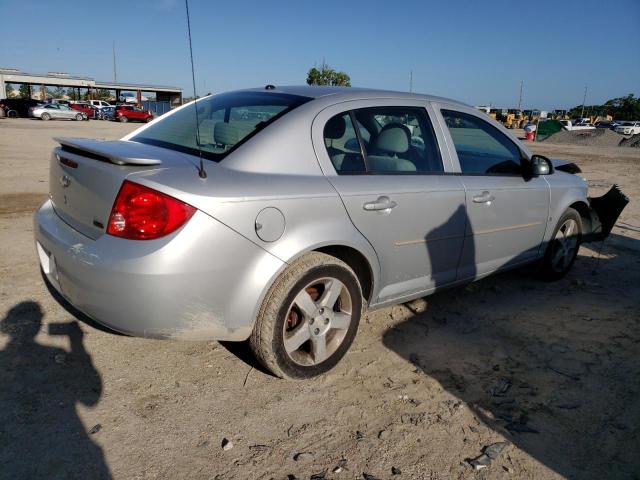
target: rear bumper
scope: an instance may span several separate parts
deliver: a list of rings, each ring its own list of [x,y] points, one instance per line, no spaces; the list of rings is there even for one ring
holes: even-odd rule
[[[147,241],[132,241],[104,235],[92,240],[73,229],[58,217],[48,200],[35,215],[35,240],[42,270],[47,280],[73,306],[96,321],[114,330],[135,336],[203,340],[244,340],[251,334],[256,311],[271,280],[283,266],[283,262],[199,210],[182,229],[162,239]]]
[[[613,185],[607,193],[600,197],[589,197],[591,221],[590,229],[584,233],[583,242],[590,242],[603,240],[609,235],[619,216],[629,202],[629,199],[621,191],[617,185]]]

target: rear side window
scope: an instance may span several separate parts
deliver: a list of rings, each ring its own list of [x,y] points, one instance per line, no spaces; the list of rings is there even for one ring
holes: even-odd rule
[[[271,92],[231,92],[206,98],[197,102],[197,122],[194,102],[186,106],[131,138],[133,141],[150,144],[195,155],[199,154],[199,146],[204,158],[216,161],[220,161],[233,150],[252,136],[278,118],[311,99],[307,97]]]
[[[521,154],[519,148],[505,135],[487,122],[477,117],[458,111],[442,110],[443,117],[451,135],[457,154],[463,174],[497,175],[504,174],[521,175]]]
[[[354,127],[349,112],[335,116],[326,123],[324,130],[324,141],[327,152],[337,172],[344,173],[361,173],[365,172],[365,166],[364,161]]]
[[[432,126],[427,117],[425,109],[413,107],[373,107],[354,111],[367,156],[367,165],[370,172],[375,173],[440,173],[444,170],[438,146]]]
[[[431,124],[424,109],[415,107],[373,107],[343,113],[330,119],[325,126],[324,139],[327,152],[338,174],[353,173],[401,174],[412,173],[440,173],[444,170],[436,138]]]

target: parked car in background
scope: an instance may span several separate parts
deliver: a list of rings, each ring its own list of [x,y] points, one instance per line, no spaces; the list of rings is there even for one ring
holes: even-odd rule
[[[149,112],[145,110],[135,106],[129,105],[117,105],[115,111],[115,115],[114,119],[123,122],[134,121],[149,122],[153,120],[153,115]]]
[[[3,103],[8,109],[7,116],[14,118],[20,117],[23,118],[27,118],[29,115],[29,108],[37,106],[43,103],[37,100],[30,99],[14,98],[0,99],[0,103]]]
[[[112,106],[109,102],[102,100],[87,100],[87,103],[92,106],[96,108],[99,108],[108,107]]]
[[[87,120],[87,117],[85,113],[71,108],[65,105],[49,103],[37,106],[31,109],[31,116],[44,120],[57,119],[77,120],[78,121]]]
[[[640,121],[625,121],[616,126],[614,131],[621,134],[626,135],[631,135],[640,134]]]
[[[95,118],[95,113],[96,109],[87,103],[79,102],[75,102],[69,105],[72,109],[82,112],[86,115],[86,120],[89,120],[91,118]]]
[[[562,125],[564,129],[569,131],[586,130],[592,130],[597,128],[593,126],[588,124],[575,124],[570,120],[559,120],[560,124]]]
[[[114,118],[116,106],[107,106],[107,107],[103,107],[99,108],[96,112],[96,118],[100,120],[113,120]]]
[[[207,97],[184,106],[116,141],[61,138],[50,159],[50,196],[35,215],[36,248],[45,280],[80,311],[115,330],[134,335],[178,339],[248,341],[259,361],[279,377],[308,378],[328,371],[344,356],[354,339],[363,310],[403,302],[528,263],[537,263],[540,275],[549,280],[561,278],[571,269],[582,240],[606,238],[627,200],[616,187],[599,199],[589,199],[587,182],[543,156],[533,154],[513,134],[482,112],[453,100],[416,94],[349,88],[303,86],[236,91]],[[262,119],[254,118],[247,112],[261,112]]]
[[[594,124],[595,128],[602,129],[608,129],[615,130],[613,129],[619,124],[613,121],[599,121]]]

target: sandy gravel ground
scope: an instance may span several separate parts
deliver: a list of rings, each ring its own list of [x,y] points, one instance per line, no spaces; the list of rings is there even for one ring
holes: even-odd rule
[[[541,283],[526,272],[511,272],[408,304],[369,313],[363,320],[353,348],[333,372],[312,382],[280,381],[255,367],[243,344],[169,342],[117,336],[78,322],[55,302],[42,284],[32,240],[32,213],[48,192],[48,157],[56,135],[118,138],[136,126],[103,122],[45,122],[0,119],[0,479],[42,478],[79,479],[258,479],[359,478],[438,479],[499,478],[554,479],[640,478],[640,207],[640,149],[595,148],[535,143],[533,150],[546,156],[576,160],[597,193],[617,181],[632,200],[606,244],[582,248],[574,269],[567,278],[555,283]],[[488,468],[475,472],[466,461],[480,455],[483,448],[497,442],[509,443]],[[233,449],[221,449],[223,438],[233,441]]]

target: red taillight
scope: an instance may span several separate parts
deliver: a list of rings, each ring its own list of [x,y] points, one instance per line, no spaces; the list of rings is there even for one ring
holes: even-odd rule
[[[118,194],[111,212],[107,229],[107,233],[118,237],[136,240],[156,239],[171,233],[182,226],[197,211],[194,207],[153,189],[125,180]]]

